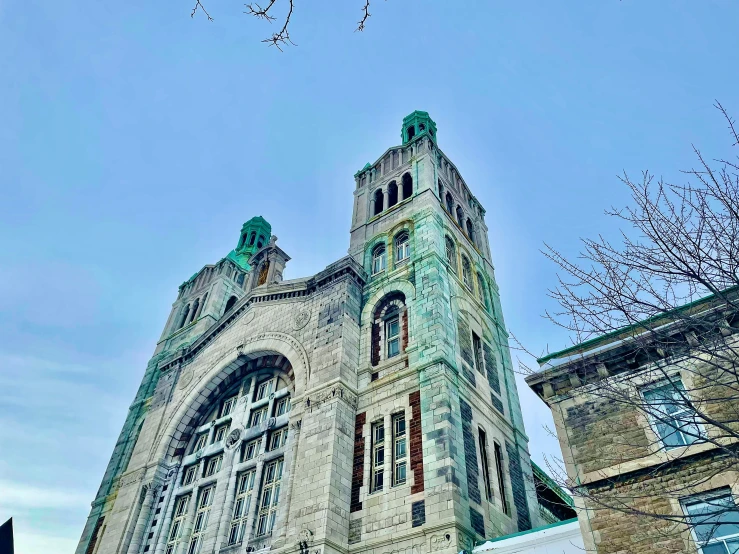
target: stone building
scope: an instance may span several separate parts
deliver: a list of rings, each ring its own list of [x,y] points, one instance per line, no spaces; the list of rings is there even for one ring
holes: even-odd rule
[[[739,434],[736,385],[739,315],[724,302],[711,297],[539,359],[540,371],[527,377],[526,382],[551,408],[569,481],[581,488],[575,500],[586,551],[601,553],[653,553],[728,554],[739,552],[739,470],[736,445]]]
[[[151,553],[159,554],[240,553],[266,550],[307,554],[358,553],[457,553],[483,539],[522,531],[547,522],[540,515],[484,217],[485,211],[437,143],[436,126],[427,113],[416,111],[403,120],[401,141],[354,175],[354,201],[348,254],[311,277],[282,280],[289,256],[278,247],[270,225],[259,216],[243,224],[235,250],[213,265],[207,265],[182,284],[106,470],[77,549],[76,554]]]

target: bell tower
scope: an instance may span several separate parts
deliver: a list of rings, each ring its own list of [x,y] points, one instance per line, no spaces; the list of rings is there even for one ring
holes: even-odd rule
[[[233,256],[229,256],[243,268],[249,269],[248,261],[251,256],[263,247],[268,244],[271,236],[271,225],[261,216],[256,216],[244,223],[242,227],[237,247],[233,252]]]

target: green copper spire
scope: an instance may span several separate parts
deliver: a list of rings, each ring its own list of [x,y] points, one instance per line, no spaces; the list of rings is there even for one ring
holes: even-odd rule
[[[271,225],[261,216],[257,216],[244,223],[242,227],[239,240],[236,249],[230,252],[228,257],[245,269],[249,269],[248,261],[251,256],[261,248],[269,243],[271,235]]]
[[[404,118],[401,133],[403,146],[418,137],[427,134],[435,144],[437,132],[436,125],[427,112],[417,110]]]

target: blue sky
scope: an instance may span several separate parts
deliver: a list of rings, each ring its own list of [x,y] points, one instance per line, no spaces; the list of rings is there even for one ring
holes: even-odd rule
[[[242,222],[263,214],[291,257],[286,278],[313,274],[347,252],[354,172],[399,141],[401,119],[415,109],[427,110],[438,124],[439,146],[452,158],[484,207],[508,327],[535,353],[568,345],[568,337],[543,318],[556,271],[539,252],[545,240],[569,254],[577,253],[579,237],[618,231],[602,210],[628,200],[616,174],[647,169],[675,180],[692,163],[691,142],[715,157],[728,153],[729,137],[712,104],[717,98],[738,116],[739,3],[731,1],[498,1],[374,0],[366,32],[354,33],[362,0],[297,0],[291,34],[297,45],[281,53],[260,43],[273,29],[242,14],[242,2],[206,1],[215,22],[189,17],[191,1],[61,2],[0,0],[0,483],[0,520],[14,515],[19,553],[72,552],[128,407],[181,282],[206,263],[217,261],[235,245]],[[520,383],[519,388],[534,460],[560,452],[543,427],[549,421],[547,409]]]

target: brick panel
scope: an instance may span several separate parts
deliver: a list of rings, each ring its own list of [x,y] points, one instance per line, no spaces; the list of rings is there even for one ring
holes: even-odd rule
[[[356,415],[355,422],[354,447],[353,456],[352,481],[350,505],[350,512],[358,511],[362,509],[362,504],[359,500],[360,493],[360,489],[363,483],[364,471],[364,444],[363,429],[366,419],[366,413],[363,412]]]
[[[471,408],[468,403],[460,398],[460,405],[462,425],[465,456],[465,460],[469,499],[479,504],[481,503],[481,496],[479,488],[479,473],[475,439],[471,428],[472,416]]]
[[[411,509],[412,519],[412,527],[417,527],[421,526],[425,524],[425,502],[426,501],[423,500],[412,503]]]
[[[411,489],[411,494],[422,492],[424,488],[423,452],[422,443],[421,415],[420,396],[420,391],[415,391],[409,395],[409,404],[412,410],[412,417],[409,424],[410,442],[410,467],[414,476],[414,484]]]
[[[470,519],[472,528],[481,536],[484,538],[485,534],[484,519],[482,514],[478,511],[473,508],[470,508]]]
[[[499,396],[501,392],[499,375],[496,358],[492,349],[487,343],[483,342],[483,353],[485,365],[487,372],[487,377],[490,386]]]
[[[523,531],[531,529],[531,523],[522,469],[519,457],[518,450],[506,440],[506,447],[509,463],[509,471],[511,482],[514,503],[516,507],[518,527],[519,531]]]

